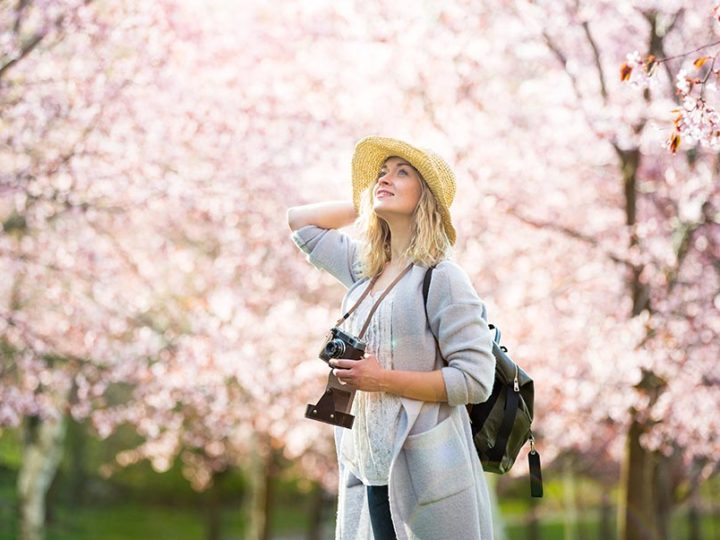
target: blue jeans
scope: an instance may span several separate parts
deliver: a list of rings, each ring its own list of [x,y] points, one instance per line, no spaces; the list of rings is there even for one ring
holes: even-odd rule
[[[392,522],[389,504],[388,489],[388,485],[380,486],[373,486],[367,485],[367,500],[373,532],[375,540],[396,540],[396,536]]]

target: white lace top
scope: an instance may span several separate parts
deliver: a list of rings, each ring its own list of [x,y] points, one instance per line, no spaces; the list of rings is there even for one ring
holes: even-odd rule
[[[356,390],[351,412],[355,417],[353,428],[344,436],[341,459],[356,477],[366,485],[387,485],[395,435],[401,407],[400,396],[383,392],[368,392]],[[393,300],[397,284],[382,301],[373,315],[364,338],[367,344],[366,351],[376,355],[381,366],[386,369],[392,369],[393,341],[391,319]],[[383,291],[379,290],[368,294],[342,327],[358,337],[370,309]],[[358,287],[349,298],[346,305],[349,309],[364,291],[364,287]]]

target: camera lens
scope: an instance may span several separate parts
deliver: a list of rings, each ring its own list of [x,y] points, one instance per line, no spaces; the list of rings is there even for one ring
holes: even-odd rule
[[[345,353],[345,345],[343,341],[339,339],[335,339],[328,342],[325,348],[325,354],[330,358],[338,358]]]

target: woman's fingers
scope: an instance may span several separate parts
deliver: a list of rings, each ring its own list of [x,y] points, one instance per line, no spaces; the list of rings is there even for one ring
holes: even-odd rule
[[[357,362],[357,360],[343,359],[330,359],[328,364],[332,367],[344,369],[349,369],[353,367]]]

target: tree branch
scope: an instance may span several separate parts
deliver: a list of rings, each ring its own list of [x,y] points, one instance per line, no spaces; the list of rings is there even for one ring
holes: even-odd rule
[[[7,71],[8,71],[21,60],[30,54],[47,36],[50,33],[48,29],[35,34],[22,46],[19,55],[11,59],[0,67],[0,81]],[[16,9],[15,15],[15,21],[13,26],[15,34],[18,34],[21,24],[22,13],[27,5],[29,4],[29,0],[20,0]],[[53,28],[59,28],[65,19],[67,13],[62,13],[53,20],[50,26]],[[84,4],[87,5],[95,0],[85,0]]]
[[[591,33],[588,21],[583,21],[582,25],[587,39],[592,49],[599,80],[601,88],[601,94],[605,103],[607,104],[608,96],[604,73],[600,57],[600,52],[596,42]]]
[[[47,32],[43,33],[39,33],[34,36],[27,42],[23,46],[20,51],[20,54],[16,56],[0,67],[0,80],[4,76],[7,71],[21,60],[32,52],[35,48],[46,36]]]
[[[538,220],[526,216],[514,208],[510,207],[505,211],[520,221],[537,229],[550,230],[558,232],[568,237],[579,241],[594,247],[599,247],[599,243],[597,239],[564,225],[554,222],[546,222]],[[614,262],[633,269],[632,263],[609,251],[605,250],[604,255]]]
[[[682,230],[680,241],[676,253],[676,263],[674,267],[669,269],[666,273],[667,281],[667,294],[669,296],[677,283],[677,280],[683,263],[691,245],[693,237],[696,231],[702,226],[703,222],[691,224],[681,224],[680,227]]]
[[[23,13],[25,9],[29,4],[31,0],[19,0],[15,12],[15,20],[13,26],[13,31],[15,34],[19,34],[22,18]]]

